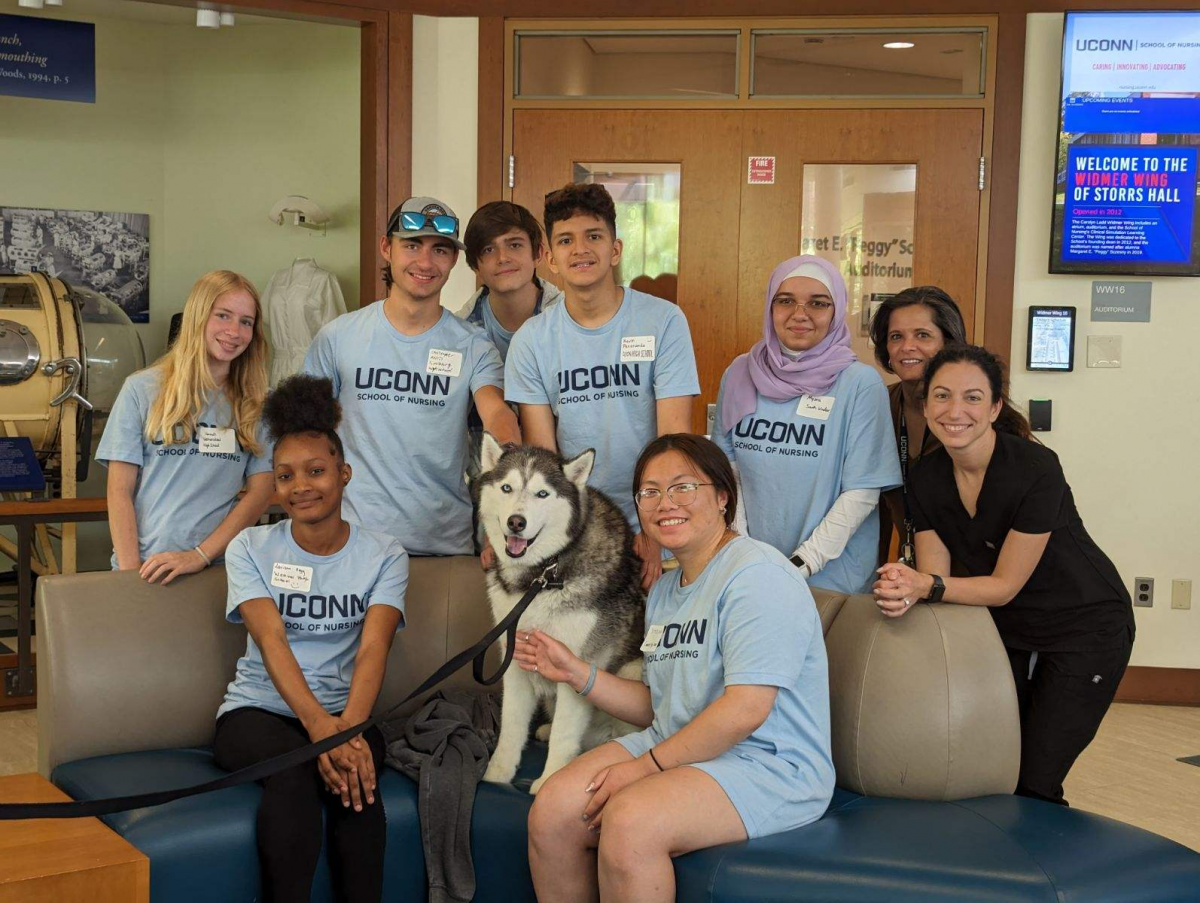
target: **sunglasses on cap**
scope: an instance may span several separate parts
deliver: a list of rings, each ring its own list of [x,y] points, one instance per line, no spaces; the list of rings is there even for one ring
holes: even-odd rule
[[[431,216],[418,211],[412,212],[401,212],[399,218],[391,224],[388,230],[389,234],[399,231],[408,232],[418,232],[430,224],[437,233],[452,236],[458,232],[459,221],[456,217],[448,215],[435,215]]]

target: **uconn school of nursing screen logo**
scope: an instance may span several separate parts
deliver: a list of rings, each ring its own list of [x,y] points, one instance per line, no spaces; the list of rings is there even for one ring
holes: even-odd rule
[[[699,647],[703,646],[707,638],[708,618],[687,620],[680,623],[666,624],[656,651],[646,656],[646,665],[676,659],[699,659]]]
[[[799,423],[769,420],[757,417],[746,417],[734,429],[734,449],[773,455],[799,457],[819,457],[824,438],[826,423]]]
[[[277,606],[287,629],[309,633],[327,633],[344,631],[355,627],[363,620],[370,597],[370,593],[361,596],[356,593],[338,594],[309,594],[302,592],[279,592],[277,598]]]
[[[358,367],[355,371],[355,386],[359,391],[357,397],[358,401],[378,401],[403,402],[423,406],[444,407],[450,391],[450,376],[416,372],[406,369],[394,369],[383,367]]]

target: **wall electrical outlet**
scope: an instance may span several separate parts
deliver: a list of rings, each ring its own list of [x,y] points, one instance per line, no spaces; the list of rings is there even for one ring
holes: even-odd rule
[[[1142,577],[1136,577],[1134,583],[1134,595],[1133,604],[1137,607],[1152,607],[1153,603],[1154,582],[1154,578]]]
[[[1176,579],[1172,581],[1172,596],[1171,605],[1172,609],[1181,610],[1190,610],[1191,606],[1192,580],[1188,579]]]

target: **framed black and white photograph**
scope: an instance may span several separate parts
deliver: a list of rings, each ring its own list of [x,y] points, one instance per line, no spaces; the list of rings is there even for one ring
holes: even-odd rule
[[[149,214],[12,207],[0,207],[0,273],[21,274],[36,271],[58,278],[74,286],[86,286],[106,296],[121,307],[135,323],[149,323]]]

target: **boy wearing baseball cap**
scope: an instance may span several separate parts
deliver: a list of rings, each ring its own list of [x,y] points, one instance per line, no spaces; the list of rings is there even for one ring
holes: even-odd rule
[[[467,457],[467,415],[473,401],[485,428],[503,442],[520,442],[517,420],[503,398],[503,366],[499,354],[483,332],[458,318],[440,305],[440,295],[461,249],[458,218],[447,204],[430,197],[413,197],[394,210],[380,244],[387,298],[339,317],[319,331],[306,357],[304,371],[331,379],[344,415],[340,434],[355,478],[347,487],[343,509],[348,520],[397,537],[410,555],[452,555],[473,553],[471,503],[464,477]]]

